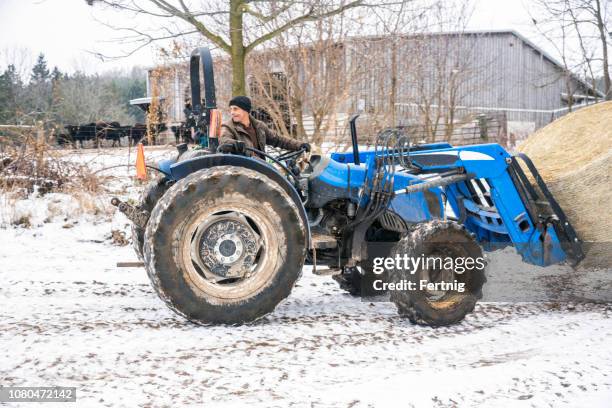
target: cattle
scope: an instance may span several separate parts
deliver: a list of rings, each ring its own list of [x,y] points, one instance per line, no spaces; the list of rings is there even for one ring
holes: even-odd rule
[[[121,147],[121,137],[125,136],[121,126],[119,122],[113,121],[109,122],[103,121],[99,121],[81,125],[80,124],[77,134],[78,141],[85,140],[94,140],[96,147],[100,147],[101,141],[104,140],[109,140],[112,142],[111,147],[115,147],[117,144]]]
[[[110,140],[112,143],[110,147],[121,146],[121,137],[127,137],[129,147],[138,143],[148,144],[150,140],[154,145],[160,133],[168,129],[166,124],[157,124],[151,125],[151,141],[147,136],[148,129],[146,124],[138,123],[132,126],[122,126],[116,121],[109,122],[103,121],[98,121],[89,123],[77,125],[67,125],[64,127],[68,133],[60,133],[56,134],[56,140],[59,146],[65,146],[70,143],[75,149],[79,145],[82,149],[85,142],[92,141],[96,147],[100,147],[102,140]],[[186,141],[190,139],[189,129],[183,129],[182,125],[179,133]],[[173,126],[172,131],[175,131]]]
[[[109,122],[98,121],[96,124],[96,132],[97,140],[102,139],[111,140],[112,142],[111,147],[115,147],[117,143],[121,147],[121,139],[124,135],[120,124],[117,121]]]
[[[129,133],[129,137],[130,145],[139,143],[143,143],[145,145],[149,144],[150,141],[152,145],[155,145],[157,141],[157,136],[168,129],[167,125],[164,123],[150,125],[151,129],[151,138],[149,139],[147,132],[147,125],[140,123],[136,123],[131,129]]]
[[[68,139],[73,146],[73,148],[77,148],[77,142],[82,149],[83,147],[83,141],[90,140],[84,136],[83,130],[81,130],[82,125],[66,125],[65,128],[68,132]]]
[[[145,138],[147,132],[147,128],[145,124],[140,123],[136,123],[134,126],[131,126],[128,135],[129,146],[135,145]]]
[[[55,130],[54,135],[55,139],[57,143],[60,147],[64,147],[70,144],[74,146],[74,141],[70,133],[59,133]]]
[[[65,125],[68,135],[61,134],[57,137],[57,141],[60,146],[70,143],[76,148],[77,142],[82,149],[85,141],[93,140],[96,147],[100,147],[101,141],[105,139],[112,141],[111,148],[117,145],[121,146],[121,137],[126,136],[125,127],[121,127],[120,123],[115,121],[110,122],[100,121],[77,125]]]

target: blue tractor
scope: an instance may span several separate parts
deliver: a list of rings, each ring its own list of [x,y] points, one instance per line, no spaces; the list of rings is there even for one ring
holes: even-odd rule
[[[456,147],[446,143],[413,144],[403,128],[386,129],[378,134],[373,148],[359,150],[355,115],[350,121],[352,152],[317,155],[301,151],[274,155],[256,150],[266,161],[240,154],[220,154],[209,126],[215,103],[211,56],[206,48],[195,50],[191,57],[192,117],[201,148],[188,151],[180,145],[178,158],[158,163],[163,177],[151,183],[138,207],[113,199],[113,203],[133,221],[133,242],[158,295],[173,311],[199,324],[238,324],[252,321],[270,312],[289,295],[305,264],[331,269],[342,288],[354,295],[366,296],[387,293],[401,315],[415,323],[436,326],[458,323],[474,308],[486,280],[483,252],[511,244],[527,263],[544,266],[564,262],[576,264],[584,257],[577,235],[530,160],[525,155],[511,155],[497,143]],[[204,98],[200,98],[200,69],[204,75]]]

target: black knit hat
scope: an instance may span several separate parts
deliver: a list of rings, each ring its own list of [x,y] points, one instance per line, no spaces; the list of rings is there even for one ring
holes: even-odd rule
[[[233,98],[229,101],[229,106],[236,106],[240,108],[249,113],[251,112],[252,105],[251,104],[251,99],[246,96],[237,96]]]

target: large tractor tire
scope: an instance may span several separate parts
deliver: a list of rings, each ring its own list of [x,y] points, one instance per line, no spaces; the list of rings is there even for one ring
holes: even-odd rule
[[[454,222],[437,220],[419,225],[413,232],[402,239],[396,246],[391,257],[406,255],[410,258],[432,259],[438,257],[445,260],[452,258],[455,268],[449,268],[447,263],[443,266],[431,264],[427,267],[420,267],[413,271],[408,268],[394,268],[389,271],[389,281],[396,284],[403,281],[414,282],[415,290],[390,290],[390,300],[395,303],[400,315],[407,318],[414,324],[434,326],[444,326],[461,322],[467,314],[473,311],[476,303],[482,296],[482,287],[486,281],[484,260],[481,248],[463,226]],[[428,283],[455,282],[464,284],[463,291],[450,289],[444,290],[441,285],[432,289],[426,288],[421,289],[421,280]],[[459,258],[474,260],[474,267],[470,270],[456,266],[460,264]],[[481,262],[476,266],[476,260]]]
[[[193,173],[170,187],[154,208],[146,228],[144,251],[145,266],[153,286],[160,297],[172,310],[192,321],[201,324],[238,324],[252,321],[274,310],[277,304],[288,296],[301,273],[306,253],[306,229],[301,220],[298,208],[286,192],[274,181],[256,171],[234,166],[219,166]]]

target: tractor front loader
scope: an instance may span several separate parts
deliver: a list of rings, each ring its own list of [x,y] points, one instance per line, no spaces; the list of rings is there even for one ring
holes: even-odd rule
[[[145,191],[140,205],[134,207],[115,199],[114,203],[134,222],[133,242],[158,295],[173,311],[199,324],[238,324],[252,321],[274,310],[277,304],[289,295],[305,264],[313,264],[313,270],[324,265],[336,271],[335,279],[350,293],[364,296],[383,292],[387,289],[400,314],[415,323],[437,326],[457,323],[473,310],[486,280],[484,262],[468,270],[423,263],[409,271],[393,263],[381,274],[379,259],[482,259],[482,252],[511,244],[526,262],[543,266],[567,261],[576,265],[583,257],[579,241],[571,225],[527,157],[511,155],[497,144],[454,147],[446,143],[412,144],[402,128],[387,129],[379,133],[374,148],[360,151],[354,116],[351,120],[352,152],[309,156],[304,150],[276,155],[245,148],[265,157],[266,161],[241,154],[217,154],[215,97],[210,54],[207,49],[197,49],[191,58],[192,118],[201,148],[187,151],[180,145],[178,158],[158,163],[163,177],[152,182]],[[200,98],[200,69],[204,74],[205,99]],[[531,177],[527,176],[518,161],[524,161]],[[410,282],[430,284],[410,289]],[[457,286],[438,285],[454,281]]]

